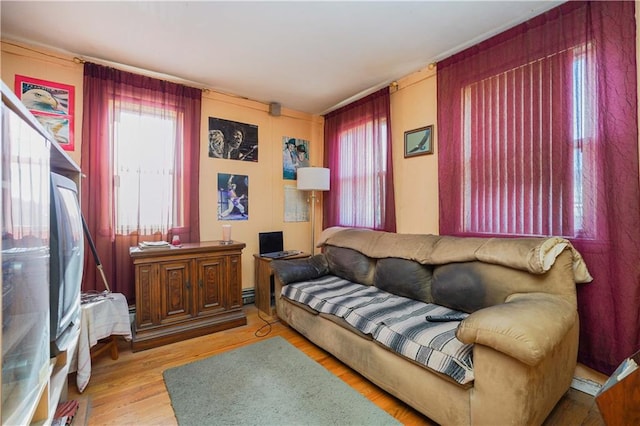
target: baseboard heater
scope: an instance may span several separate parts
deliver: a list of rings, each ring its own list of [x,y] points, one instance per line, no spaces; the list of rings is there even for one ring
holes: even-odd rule
[[[600,391],[602,385],[598,383],[591,380],[579,377],[574,377],[571,384],[571,388],[575,389],[584,393],[594,396]]]
[[[255,302],[255,289],[253,288],[242,289],[242,295],[243,305],[251,304]]]

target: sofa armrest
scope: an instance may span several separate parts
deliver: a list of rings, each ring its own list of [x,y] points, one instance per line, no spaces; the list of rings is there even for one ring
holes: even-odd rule
[[[271,268],[280,280],[283,285],[295,282],[313,279],[326,275],[329,271],[328,263],[323,253],[307,258],[286,260],[284,259],[271,261]]]
[[[534,366],[541,362],[565,337],[577,320],[577,311],[574,305],[560,296],[544,293],[519,293],[509,297],[505,303],[478,310],[462,321],[456,332],[457,338],[464,343],[470,344],[475,343],[487,346],[513,357],[530,366]]]

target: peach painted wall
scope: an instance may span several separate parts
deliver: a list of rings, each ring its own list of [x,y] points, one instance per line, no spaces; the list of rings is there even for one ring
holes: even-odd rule
[[[282,108],[280,117],[269,116],[267,104],[212,92],[203,94],[202,109],[202,139],[206,140],[208,129],[208,118],[212,117],[258,125],[259,155],[259,162],[248,162],[208,158],[207,144],[201,144],[200,185],[201,235],[202,240],[215,240],[221,238],[221,224],[232,224],[232,238],[247,243],[243,258],[243,281],[249,287],[253,285],[253,254],[258,252],[258,232],[284,230],[285,249],[310,250],[310,222],[284,222],[284,186],[295,186],[296,182],[292,180],[284,180],[282,176],[282,166],[283,136],[292,137],[310,141],[310,164],[316,166],[322,164],[323,134],[323,117],[314,116]],[[217,177],[218,173],[246,175],[249,181],[249,221],[217,221]],[[318,230],[320,221],[316,221]]]
[[[438,165],[437,87],[436,68],[432,70],[424,69],[398,80],[398,89],[391,89],[391,103],[392,129],[397,226],[397,231],[401,233],[439,233],[438,210],[438,186],[437,171]],[[435,136],[434,155],[429,155],[404,159],[404,131],[426,126],[434,123]],[[640,64],[640,1],[636,1],[636,61]],[[640,65],[636,70],[638,82],[640,80]],[[640,104],[640,89],[637,85],[638,100]]]
[[[284,222],[284,185],[295,186],[295,181],[282,179],[282,141],[284,136],[308,140],[310,145],[310,165],[321,166],[323,155],[323,118],[283,108],[279,117],[268,115],[268,104],[205,90],[202,101],[200,192],[201,241],[221,239],[221,227],[223,223],[232,225],[232,239],[247,243],[242,260],[242,276],[243,288],[252,288],[254,284],[254,261],[253,254],[258,252],[258,233],[263,231],[284,230],[285,248],[309,251],[311,244],[310,222]],[[6,40],[1,43],[1,79],[13,90],[16,74],[75,86],[75,150],[67,153],[80,165],[83,95],[83,65],[74,62],[72,56]],[[231,120],[258,126],[259,162],[213,159],[208,157],[208,117]],[[249,176],[249,221],[217,221],[217,173],[230,173]],[[317,220],[316,232],[320,231],[321,220]],[[318,206],[316,212],[322,214]]]
[[[438,233],[438,174],[437,101],[436,70],[424,69],[397,81],[397,88],[391,88],[391,114],[392,128],[394,180],[395,192],[397,233]],[[433,141],[434,153],[415,157],[404,158],[404,132],[430,125],[434,125]]]
[[[21,44],[2,41],[1,48],[1,77],[4,83],[13,90],[16,74],[73,86],[75,90],[75,106],[74,117],[75,151],[66,151],[76,163],[80,165],[80,151],[82,126],[83,66],[73,62],[73,57],[43,51]]]
[[[231,223],[233,227],[233,238],[247,243],[243,258],[243,288],[253,287],[253,253],[257,252],[257,232],[284,229],[286,248],[306,250],[310,247],[310,223],[283,223],[284,184],[294,184],[281,178],[281,148],[283,135],[309,140],[311,145],[311,165],[318,166],[322,165],[323,129],[323,118],[285,109],[279,118],[268,115],[268,104],[212,92],[203,94],[202,106],[201,183],[201,239],[207,240],[220,238],[222,223]],[[438,233],[438,183],[437,178],[438,158],[437,91],[436,70],[424,69],[399,79],[397,88],[391,90],[391,118],[397,225],[397,231],[403,233]],[[12,88],[15,74],[21,74],[76,86],[76,151],[69,154],[79,164],[81,147],[82,103],[82,65],[73,63],[72,57],[10,42],[2,41],[1,79]],[[209,116],[259,125],[260,161],[255,164],[229,160],[215,160],[208,158],[206,139]],[[249,175],[251,207],[249,222],[219,222],[216,218],[216,177],[218,172]],[[404,131],[434,124],[434,154],[404,159]],[[640,64],[640,43],[637,43],[637,56]],[[636,20],[638,32],[640,36],[640,21]],[[316,211],[319,219],[322,210],[318,207]],[[640,2],[636,2],[636,11],[640,9]]]

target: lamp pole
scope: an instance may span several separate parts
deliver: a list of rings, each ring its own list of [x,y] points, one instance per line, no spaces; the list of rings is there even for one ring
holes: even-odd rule
[[[311,250],[310,252],[312,256],[315,255],[315,206],[317,201],[316,198],[316,190],[311,190],[310,200],[311,216]]]

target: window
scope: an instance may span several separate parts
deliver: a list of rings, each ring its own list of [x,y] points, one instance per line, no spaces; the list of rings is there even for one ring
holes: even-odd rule
[[[389,90],[385,88],[325,116],[325,166],[330,168],[331,190],[323,193],[324,205],[323,227],[334,226],[359,227],[392,232],[396,231],[391,150],[391,137],[389,125],[390,115],[390,105]]]
[[[593,221],[585,211],[583,201],[585,186],[592,181],[588,176],[592,153],[590,147],[594,132],[593,112],[595,108],[594,81],[595,73],[586,66],[585,56],[593,54],[593,46],[581,45],[470,84],[463,88],[463,200],[463,232],[483,234],[534,235],[561,235],[571,237],[589,237],[594,231]],[[571,110],[567,123],[561,111]]]
[[[591,43],[579,48],[574,49],[572,99],[574,165],[574,215],[575,221],[574,236],[593,238],[597,236],[597,229],[595,214],[587,209],[585,199],[588,195],[597,193],[595,183],[597,179],[596,150],[596,121],[598,100],[596,95],[595,82],[596,75],[594,58],[595,50]]]
[[[159,232],[165,234],[169,228],[183,225],[177,221],[182,217],[173,209],[175,167],[176,161],[177,115],[173,112],[164,111],[160,114],[130,105],[122,107],[116,114],[114,122],[114,161],[116,228],[116,233],[125,235],[135,231],[148,235]]]
[[[5,238],[19,240],[28,237],[34,237],[33,243],[41,243],[49,238],[49,218],[48,214],[49,204],[49,149],[45,138],[24,121],[12,110],[2,104],[2,169],[3,174],[2,215],[3,244]],[[26,239],[21,243],[28,244]]]
[[[374,136],[373,122],[367,122],[341,132],[339,139],[339,150],[341,160],[336,175],[340,189],[339,208],[341,226],[348,226],[378,229],[382,228],[383,211],[379,206],[383,205],[387,189],[384,177],[387,173],[386,165],[387,159],[386,122],[380,123],[381,130],[380,152],[374,154],[373,150],[364,147]]]
[[[114,291],[124,294],[129,301],[135,299],[135,288],[129,253],[130,248],[145,240],[168,240],[177,235],[183,243],[200,241],[199,216],[199,167],[202,90],[86,62],[84,66],[83,129],[81,160],[82,169],[86,176],[83,180],[81,201],[88,231],[92,235],[103,265],[106,278]],[[84,291],[101,290],[94,268],[88,267],[88,256],[85,262]]]
[[[638,175],[637,53],[636,6],[635,2],[567,2],[554,9],[438,63],[438,95],[440,214],[440,233],[452,235],[470,235],[465,226],[477,219],[472,215],[494,214],[499,226],[485,228],[488,232],[558,234],[567,237],[584,258],[594,279],[593,284],[577,287],[580,322],[580,361],[600,371],[613,371],[621,359],[640,345],[639,321],[640,278],[640,185]],[[503,103],[487,102],[497,108],[489,109],[468,103],[462,96],[468,86],[504,72],[516,76],[521,68],[524,79],[503,79],[505,91],[493,91]],[[476,112],[498,117],[511,116],[511,120],[485,121],[475,134],[473,151],[463,146],[463,108],[467,104]],[[473,182],[472,188],[486,192],[477,198],[478,209],[465,205],[471,198],[460,187],[468,190],[463,169],[473,162],[478,147],[483,147],[481,161],[472,163],[479,168],[489,162],[483,173],[470,172],[471,179],[491,175],[495,180]],[[481,209],[494,200],[492,190],[506,201],[499,210]],[[480,145],[499,136],[511,142],[485,145],[500,148],[491,152]],[[509,184],[498,185],[506,177]],[[529,173],[519,179],[516,173]],[[516,208],[510,208],[510,203],[518,203]]]

